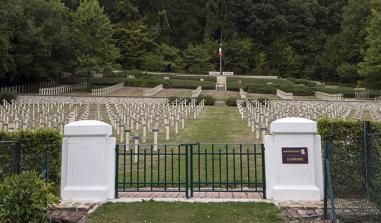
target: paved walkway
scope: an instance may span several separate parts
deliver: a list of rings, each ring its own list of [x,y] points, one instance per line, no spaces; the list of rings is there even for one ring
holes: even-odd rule
[[[193,198],[199,199],[201,198],[210,199],[262,199],[262,193],[258,192],[194,192],[193,194]],[[130,198],[155,199],[160,198],[186,198],[185,192],[120,192],[118,197],[123,199]]]

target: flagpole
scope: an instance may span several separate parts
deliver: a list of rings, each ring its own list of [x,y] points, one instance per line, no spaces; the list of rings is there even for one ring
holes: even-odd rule
[[[222,58],[223,54],[222,47],[222,35],[223,37],[222,30],[222,2],[220,2],[219,7],[220,27],[220,46],[219,50],[220,62],[220,75],[223,75],[222,66]]]
[[[222,75],[222,52],[221,54],[222,50],[222,44],[220,44],[220,51],[219,49],[220,53],[219,52],[220,56],[220,75]]]
[[[222,58],[223,54],[222,47],[222,26],[220,26],[220,46],[219,50],[220,62],[220,75],[223,75],[222,70]]]

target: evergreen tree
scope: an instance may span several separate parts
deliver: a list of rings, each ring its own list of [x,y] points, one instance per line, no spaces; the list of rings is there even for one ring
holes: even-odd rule
[[[342,31],[339,36],[340,40],[339,40],[338,44],[339,51],[338,52],[341,59],[341,63],[337,66],[336,71],[339,76],[343,81],[350,82],[354,82],[358,80],[359,76],[357,72],[357,64],[363,60],[363,55],[360,51],[366,47],[366,40],[365,40],[367,33],[366,28],[370,14],[370,0],[349,0],[348,5],[344,8],[343,17],[342,27]]]
[[[359,74],[365,79],[365,83],[370,86],[380,88],[381,86],[381,2],[378,0],[372,0],[371,11],[371,18],[366,30],[367,32],[366,42],[369,47],[363,51],[364,57],[364,61],[359,64]]]
[[[120,57],[117,61],[125,68],[130,69],[134,69],[138,68],[141,64],[144,56],[149,49],[153,48],[154,43],[148,31],[148,27],[143,23],[144,22],[140,20],[135,22],[121,23],[116,26],[114,37],[116,41],[117,46],[120,51]]]

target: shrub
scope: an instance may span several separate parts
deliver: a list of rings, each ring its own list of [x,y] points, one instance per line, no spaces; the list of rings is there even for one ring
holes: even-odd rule
[[[275,94],[276,92],[276,88],[274,86],[270,85],[248,85],[247,90],[248,93],[253,93],[270,94]]]
[[[9,176],[0,184],[0,218],[1,222],[12,222],[16,223],[31,222],[46,222],[47,218],[46,211],[53,204],[58,201],[57,197],[51,193],[51,185],[46,183],[34,172],[25,172],[20,174]]]
[[[0,132],[0,141],[15,140],[21,140],[21,169],[24,171],[28,171],[32,170],[38,172],[42,172],[42,166],[43,154],[46,149],[48,153],[48,174],[49,182],[52,182],[58,187],[60,180],[61,156],[61,147],[62,137],[58,130],[52,129],[35,129],[37,130],[30,131],[4,132]]]
[[[212,96],[206,95],[202,95],[198,96],[196,100],[197,100],[197,104],[198,103],[202,100],[204,99],[205,101],[205,105],[208,106],[213,106],[215,104],[215,100]]]
[[[314,89],[310,87],[304,86],[297,86],[289,85],[285,85],[283,86],[278,86],[278,90],[279,89],[286,92],[291,93],[292,93],[296,96],[310,96],[314,95]]]
[[[266,101],[268,101],[270,100],[264,97],[259,97],[258,99],[257,97],[257,101],[262,105],[265,105]]]
[[[333,147],[329,152],[330,167],[331,171],[333,188],[336,197],[348,197],[346,196],[357,197],[363,195],[364,189],[364,180],[365,166],[363,142],[363,121],[345,120],[346,121],[340,119],[334,120],[326,118],[323,118],[318,121],[318,130],[323,140],[327,140],[331,142]],[[381,179],[377,179],[380,175],[379,164],[381,161],[380,155],[381,149],[378,143],[368,147],[370,149],[369,153],[370,155],[367,162],[373,164],[370,168],[373,174],[370,177],[375,185],[381,185]],[[381,130],[380,125],[376,123],[372,123],[372,130],[378,132]],[[380,191],[374,192],[373,197],[381,197]],[[377,204],[381,206],[381,202],[379,200]]]
[[[3,93],[1,94],[0,95],[0,104],[3,104],[3,101],[6,100],[7,102],[11,102],[12,100],[16,100],[17,96],[16,94],[12,93]]]
[[[226,105],[231,106],[237,106],[237,102],[238,98],[236,97],[228,97],[230,98],[226,98],[225,101]]]
[[[190,103],[192,99],[193,98],[187,97],[178,97],[172,96],[174,97],[170,97],[169,96],[168,101],[170,104],[176,101],[177,100],[186,100],[188,104],[189,103]]]
[[[312,87],[316,86],[316,82],[311,80],[301,79],[293,78],[289,78],[287,79],[295,83],[296,84],[303,84],[307,86]]]

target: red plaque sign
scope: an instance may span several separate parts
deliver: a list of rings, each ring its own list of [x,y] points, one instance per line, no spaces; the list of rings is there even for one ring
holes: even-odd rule
[[[282,163],[285,164],[308,164],[308,148],[306,147],[283,147],[282,150]]]

